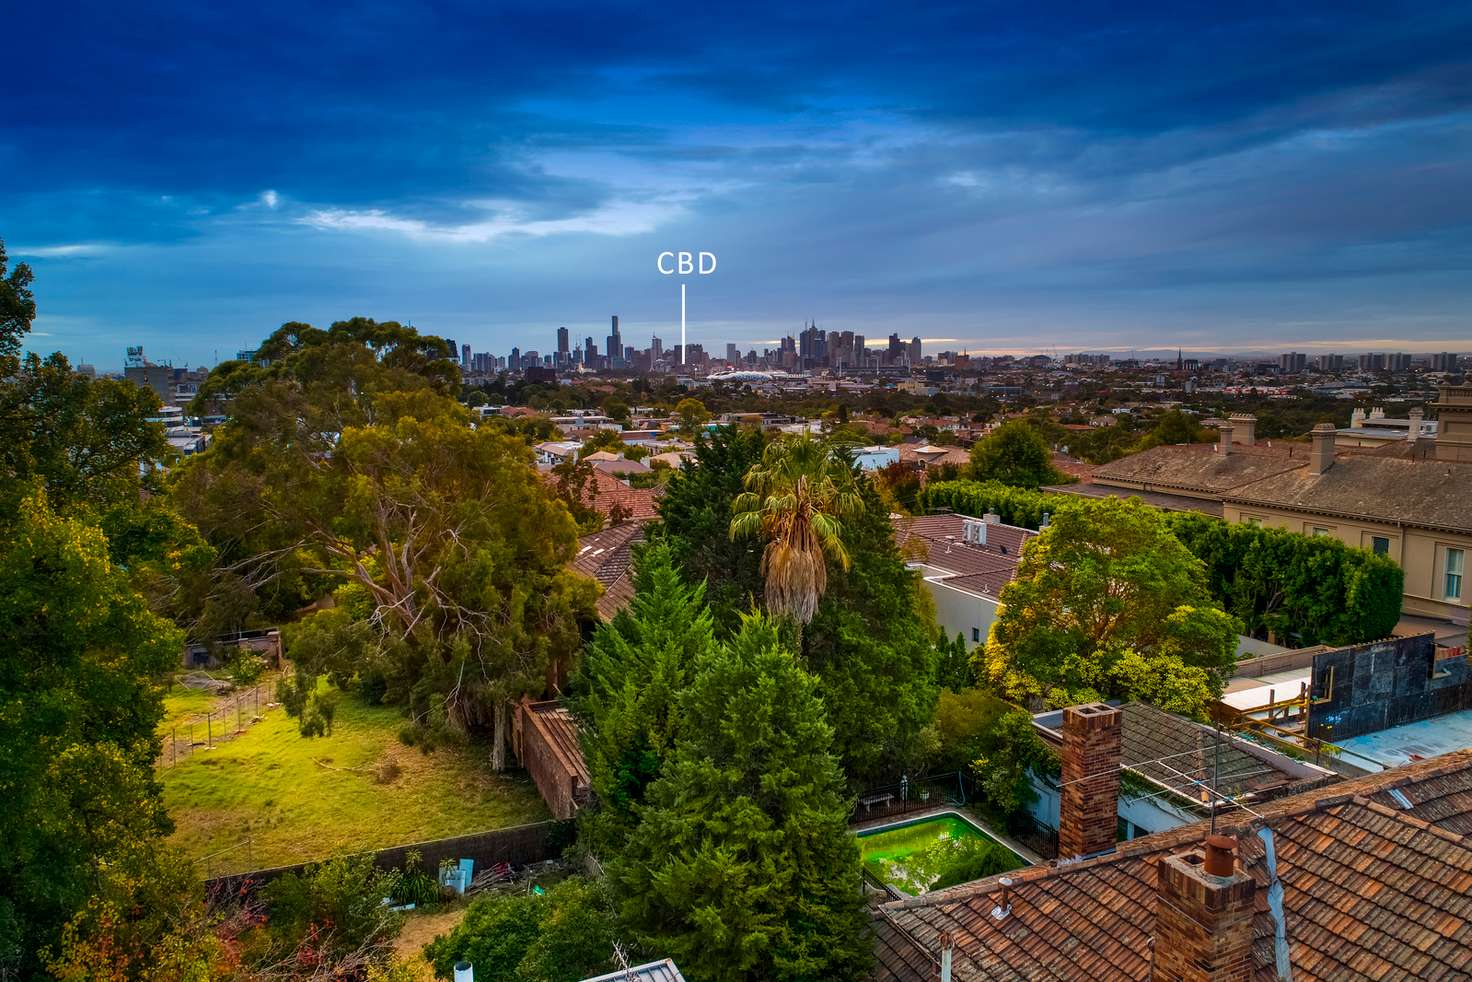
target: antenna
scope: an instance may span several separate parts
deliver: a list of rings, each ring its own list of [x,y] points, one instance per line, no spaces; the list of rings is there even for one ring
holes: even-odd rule
[[[1214,720],[1214,730],[1215,738],[1213,768],[1211,790],[1210,816],[1211,822],[1211,834],[1216,834],[1217,799],[1219,792],[1219,774],[1222,738],[1220,720]]]

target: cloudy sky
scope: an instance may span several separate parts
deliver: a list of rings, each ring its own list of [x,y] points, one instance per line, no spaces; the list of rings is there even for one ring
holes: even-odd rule
[[[1125,9],[1117,4],[739,4],[723,15],[700,4],[593,5],[380,2],[333,14],[296,2],[81,4],[58,0],[8,8],[5,108],[0,124],[0,234],[14,259],[32,263],[41,313],[32,346],[115,367],[128,343],[143,343],[152,359],[204,363],[254,343],[285,320],[395,319],[502,354],[514,344],[550,350],[557,325],[601,339],[616,312],[631,343],[677,336],[678,284],[654,269],[661,249],[709,249],[720,257],[716,275],[688,280],[691,340],[755,343],[817,321],[823,327],[938,339],[935,347],[1037,351],[1139,347],[1472,350],[1472,3],[1232,5],[1219,15],[1187,3]]]

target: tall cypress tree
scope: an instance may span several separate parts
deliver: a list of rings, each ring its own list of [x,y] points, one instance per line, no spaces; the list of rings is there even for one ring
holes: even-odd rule
[[[816,681],[781,643],[776,625],[760,615],[748,615],[733,639],[702,660],[680,706],[686,722],[659,779],[651,785],[626,849],[608,864],[624,924],[652,951],[668,954],[692,977],[707,980],[769,979],[774,980],[857,978],[867,967],[871,956],[861,892],[857,842],[845,826],[849,805]]]
[[[704,599],[704,584],[685,584],[674,568],[669,547],[659,541],[646,546],[636,559],[636,592],[632,603],[609,623],[601,626],[585,649],[576,681],[575,706],[584,720],[581,739],[598,808],[587,813],[585,833],[596,851],[619,848],[633,821],[633,809],[643,801],[647,785],[657,777],[679,731],[678,697],[689,681],[694,663],[714,648],[713,620]]]

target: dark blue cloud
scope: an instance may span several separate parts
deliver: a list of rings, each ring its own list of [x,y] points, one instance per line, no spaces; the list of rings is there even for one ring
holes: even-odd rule
[[[1472,310],[1472,287],[1448,286],[1472,266],[1472,6],[1461,4],[1159,4],[742,5],[379,3],[330,10],[266,0],[249,6],[176,2],[29,4],[6,13],[12,91],[0,129],[0,237],[35,260],[49,334],[88,357],[106,360],[118,335],[203,358],[211,331],[247,341],[282,320],[362,313],[404,317],[499,349],[563,322],[596,324],[615,306],[655,328],[667,318],[666,284],[649,275],[648,250],[673,242],[722,247],[722,277],[701,286],[722,331],[753,339],[817,313],[877,331],[900,318],[981,342],[1038,323],[1082,341],[1187,328],[1192,317],[1272,332],[1316,304],[1334,338],[1381,330],[1387,302],[1432,331],[1454,332]]]

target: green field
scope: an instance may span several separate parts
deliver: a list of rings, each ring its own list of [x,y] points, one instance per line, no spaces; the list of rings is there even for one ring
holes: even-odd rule
[[[164,698],[165,717],[159,731],[167,737],[172,727],[185,724],[197,717],[201,718],[213,709],[219,695],[208,690],[192,689],[176,683],[169,689]]]
[[[171,840],[200,863],[205,875],[272,866],[542,820],[549,815],[529,780],[499,778],[490,773],[484,747],[447,748],[427,755],[397,740],[405,719],[396,708],[367,706],[345,695],[339,701],[332,735],[308,739],[299,735],[297,724],[278,707],[263,711],[264,718],[240,736],[207,750],[200,748],[174,766],[160,769],[165,802],[177,828]],[[386,781],[382,765],[396,763],[398,774]],[[180,696],[178,710],[194,699]]]
[[[944,814],[923,819],[900,827],[862,834],[859,838],[861,857],[866,868],[881,881],[913,895],[1017,868],[1023,865],[1022,859],[973,824],[955,815]]]

